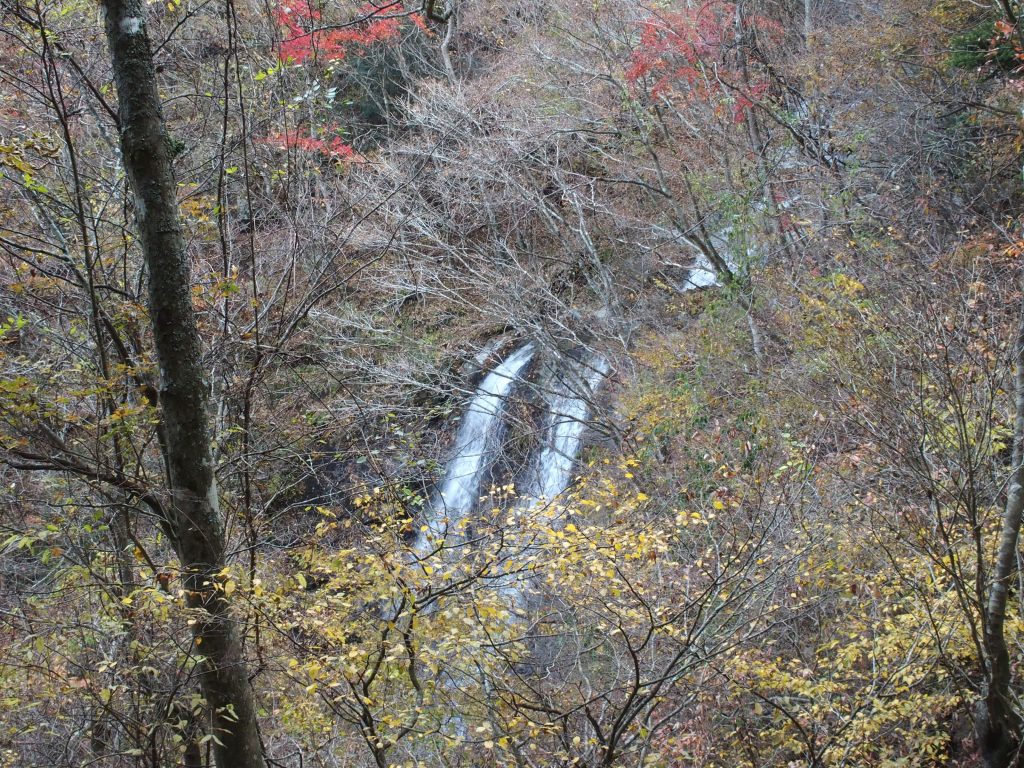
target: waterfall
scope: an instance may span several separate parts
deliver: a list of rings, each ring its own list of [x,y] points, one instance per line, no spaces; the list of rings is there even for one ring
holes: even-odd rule
[[[517,349],[485,376],[464,410],[456,437],[454,449],[438,491],[430,503],[424,524],[413,545],[413,550],[418,557],[428,556],[444,539],[453,537],[457,542],[461,536],[463,524],[477,504],[484,478],[501,448],[500,441],[503,414],[510,393],[534,355],[535,348],[532,343],[526,343]],[[443,689],[453,692],[467,687],[470,678],[450,667],[439,673],[439,683]],[[466,724],[459,714],[452,714],[447,724],[454,736],[467,737]]]
[[[431,503],[425,523],[427,530],[418,536],[414,548],[421,553],[428,551],[432,545],[427,538],[442,539],[448,531],[457,531],[478,500],[482,481],[497,451],[503,411],[508,396],[521,373],[533,358],[535,349],[533,343],[526,343],[510,355],[483,379],[464,411],[456,438],[453,456],[449,461],[438,493]]]
[[[707,257],[702,253],[698,252],[692,267],[682,290],[687,291],[706,287],[715,286],[719,284],[717,275]]]
[[[412,548],[418,557],[428,555],[440,541],[458,542],[467,519],[476,508],[484,479],[501,450],[502,419],[510,393],[535,354],[534,344],[527,343],[517,349],[485,376],[463,412],[453,451],[438,491],[433,498]],[[551,525],[558,525],[553,502],[568,488],[580,450],[593,396],[611,366],[603,357],[593,355],[572,361],[552,373],[550,386],[544,396],[546,411],[543,431],[524,479],[523,497],[518,506],[519,512],[543,514]],[[495,575],[490,584],[506,596],[513,609],[522,609],[525,604],[524,585],[518,575]],[[518,537],[510,530],[508,544],[529,549],[531,545],[525,541],[512,544]]]
[[[538,499],[551,500],[560,495],[568,486],[577,457],[582,446],[582,436],[589,413],[592,396],[610,368],[605,358],[595,357],[576,366],[585,369],[559,380],[548,400],[548,422],[543,447],[539,454],[535,471],[534,487],[530,489],[530,495]]]
[[[526,342],[484,377],[462,414],[454,448],[441,483],[428,508],[423,525],[412,546],[415,558],[430,556],[441,540],[460,542],[465,522],[476,508],[484,480],[502,448],[502,422],[509,396],[535,354],[535,345]],[[541,507],[563,493],[569,485],[581,444],[594,393],[610,368],[603,357],[590,356],[556,371],[544,399],[546,407],[543,432],[527,473],[526,498],[518,505],[521,512],[547,515],[552,507]],[[515,560],[533,548],[529,533],[523,539],[515,529],[505,532],[503,562],[498,562],[486,585],[500,595],[509,609],[508,630],[512,638],[519,632],[530,609],[529,576],[520,573]],[[453,695],[473,685],[473,671],[459,671],[456,665],[438,672],[438,686]],[[467,727],[462,717],[454,713],[445,724],[454,736],[465,737]],[[502,573],[507,564],[512,570]]]

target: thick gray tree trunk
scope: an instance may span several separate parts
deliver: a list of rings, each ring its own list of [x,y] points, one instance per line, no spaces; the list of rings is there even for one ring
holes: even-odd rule
[[[1006,505],[1003,514],[999,544],[985,613],[986,697],[979,707],[978,730],[983,759],[987,768],[1005,768],[1018,762],[1017,753],[1020,747],[1020,718],[1013,705],[1010,687],[1011,673],[1009,653],[1005,637],[1005,622],[1010,582],[1015,572],[1019,538],[1024,510],[1024,315],[1023,313],[1014,347],[1015,363],[1015,421],[1012,460],[1013,464],[1008,484]]]
[[[203,376],[200,341],[191,300],[188,259],[179,217],[176,186],[155,77],[155,68],[141,0],[102,0],[106,16],[105,26],[119,103],[123,160],[135,198],[136,221],[148,275],[149,305],[160,372],[160,406],[165,456],[171,488],[171,502],[166,523],[184,570],[184,585],[191,605],[198,613],[194,629],[196,653],[205,659],[200,666],[201,684],[210,714],[216,764],[222,768],[263,768],[265,764],[260,743],[253,692],[248,680],[238,630],[225,595],[219,588],[219,573],[224,567],[225,542],[211,455],[207,386]]]

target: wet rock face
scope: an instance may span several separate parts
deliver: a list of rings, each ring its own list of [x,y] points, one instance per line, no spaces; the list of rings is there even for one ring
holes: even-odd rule
[[[344,504],[348,500],[349,490],[357,481],[355,469],[350,461],[341,460],[331,453],[315,460],[310,474],[304,484],[301,502],[310,505],[332,506]]]
[[[523,386],[513,399],[508,403],[505,430],[502,440],[502,450],[497,458],[487,481],[488,486],[501,486],[513,484],[517,494],[526,494],[529,483],[528,477],[540,437],[544,429],[544,404],[536,387],[531,385]]]
[[[273,495],[275,503],[267,511],[277,521],[275,538],[280,545],[288,545],[311,534],[324,519],[323,508],[338,519],[351,518],[367,525],[382,522],[384,518],[410,519],[417,516],[429,494],[437,471],[437,462],[419,458],[418,452],[385,437],[370,446],[363,445],[362,450],[342,449],[332,445],[324,445],[314,452],[307,453],[289,474],[275,477],[276,489],[265,488],[267,495]],[[357,498],[374,496],[374,504],[357,504]]]

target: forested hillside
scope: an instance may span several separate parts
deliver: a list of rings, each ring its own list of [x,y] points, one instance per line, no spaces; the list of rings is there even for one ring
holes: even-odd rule
[[[0,0],[0,766],[511,768],[1024,766],[1024,574],[1019,537],[1024,506],[1024,23],[1019,0],[429,0],[421,7],[390,0]]]

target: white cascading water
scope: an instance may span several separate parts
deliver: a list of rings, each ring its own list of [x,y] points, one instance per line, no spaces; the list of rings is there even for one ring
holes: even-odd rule
[[[684,292],[701,288],[718,285],[718,277],[708,259],[703,253],[697,253],[693,266],[682,289]]]
[[[510,355],[483,379],[463,413],[457,435],[453,457],[449,460],[439,492],[432,502],[425,523],[427,530],[417,537],[414,549],[422,554],[432,548],[431,540],[443,539],[448,532],[459,532],[462,523],[472,511],[479,498],[482,480],[499,446],[497,440],[501,425],[501,418],[507,398],[522,372],[534,356],[535,346],[528,342]]]
[[[544,445],[540,453],[536,470],[536,486],[531,489],[531,495],[539,499],[553,500],[568,487],[574,466],[582,445],[582,436],[590,410],[591,399],[602,379],[607,375],[609,367],[607,361],[600,357],[595,357],[586,362],[587,367],[576,382],[562,383],[549,399],[549,421]]]

